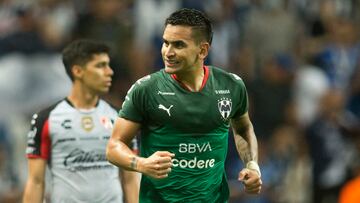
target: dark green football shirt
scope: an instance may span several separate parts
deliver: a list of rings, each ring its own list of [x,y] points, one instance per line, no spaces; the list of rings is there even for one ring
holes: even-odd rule
[[[140,202],[152,202],[156,203],[167,202],[196,202],[219,203],[227,201],[229,194],[225,173],[224,164],[226,157],[228,142],[229,119],[246,114],[248,107],[248,102],[246,88],[241,78],[234,74],[228,73],[218,68],[209,66],[204,68],[205,73],[204,86],[199,92],[191,92],[186,89],[170,75],[162,70],[139,79],[129,90],[119,116],[142,124],[140,152],[141,156],[148,157],[157,151],[168,151],[175,154],[172,170],[166,179],[155,179],[145,176],[141,177]]]

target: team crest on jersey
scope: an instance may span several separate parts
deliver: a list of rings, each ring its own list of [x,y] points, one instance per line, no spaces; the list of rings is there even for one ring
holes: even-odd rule
[[[232,108],[232,104],[231,99],[227,98],[222,98],[218,100],[218,108],[221,115],[224,120],[227,120],[230,115]]]
[[[90,132],[94,127],[94,125],[93,120],[91,116],[84,116],[83,118],[82,116],[81,124],[83,129],[86,131]]]

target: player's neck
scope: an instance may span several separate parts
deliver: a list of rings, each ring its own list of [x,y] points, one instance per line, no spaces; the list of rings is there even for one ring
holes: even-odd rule
[[[70,102],[74,105],[75,108],[80,109],[90,109],[95,107],[99,99],[99,96],[88,91],[83,89],[79,86],[74,85],[72,88],[70,93],[67,98],[68,98]]]
[[[195,92],[197,92],[201,90],[205,74],[203,66],[194,70],[188,71],[184,73],[180,73],[176,74],[176,79],[184,86],[190,91]]]

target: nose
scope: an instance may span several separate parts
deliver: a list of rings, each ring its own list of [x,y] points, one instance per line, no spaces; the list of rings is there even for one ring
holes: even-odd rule
[[[114,73],[113,69],[109,66],[111,65],[108,65],[106,69],[106,74],[112,76]]]
[[[175,56],[175,52],[173,47],[170,45],[169,46],[165,48],[165,55],[167,58]]]

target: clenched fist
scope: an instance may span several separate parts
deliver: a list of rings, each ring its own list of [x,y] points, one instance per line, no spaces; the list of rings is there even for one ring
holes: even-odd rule
[[[139,159],[137,165],[137,170],[142,173],[153,178],[159,179],[168,177],[168,175],[171,171],[172,163],[172,158],[176,155],[167,151],[157,151],[149,157],[147,158],[137,158]]]

